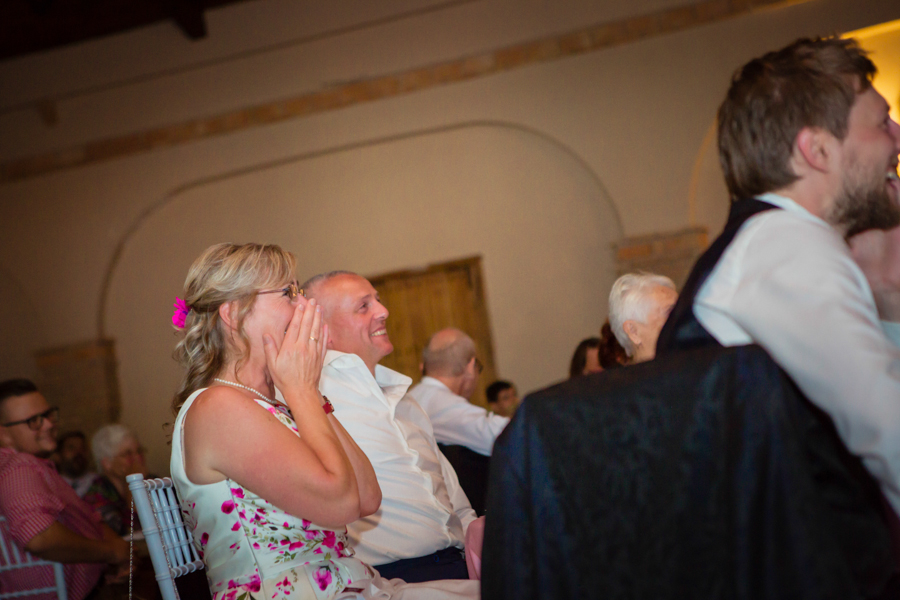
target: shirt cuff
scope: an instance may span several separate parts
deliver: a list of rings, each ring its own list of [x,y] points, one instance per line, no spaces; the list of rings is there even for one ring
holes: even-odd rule
[[[888,321],[881,321],[882,327],[886,335],[896,346],[900,347],[900,322]]]

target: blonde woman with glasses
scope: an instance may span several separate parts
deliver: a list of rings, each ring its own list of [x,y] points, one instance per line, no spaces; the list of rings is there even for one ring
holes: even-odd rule
[[[344,525],[378,510],[382,494],[369,461],[332,414],[332,404],[317,391],[329,334],[315,300],[307,300],[296,284],[294,256],[273,245],[220,244],[207,249],[191,266],[184,286],[184,298],[176,301],[173,322],[185,335],[174,353],[185,369],[184,381],[173,402],[177,415],[173,437],[171,471],[195,545],[205,563],[213,600],[277,600],[351,598],[469,598],[478,596],[478,582],[462,581],[415,584],[381,579],[372,568],[353,557]]]

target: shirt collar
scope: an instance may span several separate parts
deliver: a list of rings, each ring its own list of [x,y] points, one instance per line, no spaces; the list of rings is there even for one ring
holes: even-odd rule
[[[776,206],[780,208],[826,226],[831,227],[828,223],[819,217],[814,215],[805,208],[791,199],[774,193],[766,193],[756,197],[756,199]]]
[[[441,381],[435,378],[428,376],[424,376],[421,381],[421,384],[444,389],[444,390],[451,391],[447,385]]]
[[[395,396],[402,397],[412,383],[412,379],[402,374],[381,365],[376,365],[374,381],[382,390],[386,396]],[[325,357],[325,365],[338,369],[355,369],[364,371],[370,375],[368,367],[358,355],[340,352],[335,350],[328,350]]]
[[[17,456],[27,457],[56,471],[56,465],[50,458],[42,458],[35,455],[19,451],[13,448],[5,447],[0,447],[0,464],[4,464],[13,458]]]

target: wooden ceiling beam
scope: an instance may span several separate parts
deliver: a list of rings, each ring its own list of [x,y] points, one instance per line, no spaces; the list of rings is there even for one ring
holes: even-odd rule
[[[170,0],[172,18],[185,35],[191,40],[198,40],[206,37],[207,33],[207,29],[204,12],[204,2],[201,0]]]
[[[123,0],[0,0],[0,61],[119,33],[171,20],[191,40],[203,39],[207,34],[205,10],[249,0]]]

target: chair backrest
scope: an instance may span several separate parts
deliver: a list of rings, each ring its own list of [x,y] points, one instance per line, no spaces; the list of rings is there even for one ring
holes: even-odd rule
[[[144,480],[142,474],[131,474],[126,479],[130,488],[159,586],[164,600],[180,600],[174,581],[175,578],[203,569],[203,563],[199,558],[192,544],[192,534],[184,525],[179,504],[170,478]]]
[[[0,567],[0,575],[11,574],[14,579],[16,577],[11,573],[18,570],[30,580],[37,580],[40,587],[34,587],[30,589],[19,589],[15,591],[0,591],[0,599],[27,598],[34,595],[55,593],[59,600],[68,600],[64,575],[64,569],[62,564],[37,558],[19,547],[6,530],[6,518],[0,514],[0,556],[2,560]],[[52,572],[53,585],[43,585],[49,583],[50,577],[42,577],[36,573],[36,568],[45,568],[48,576]]]

